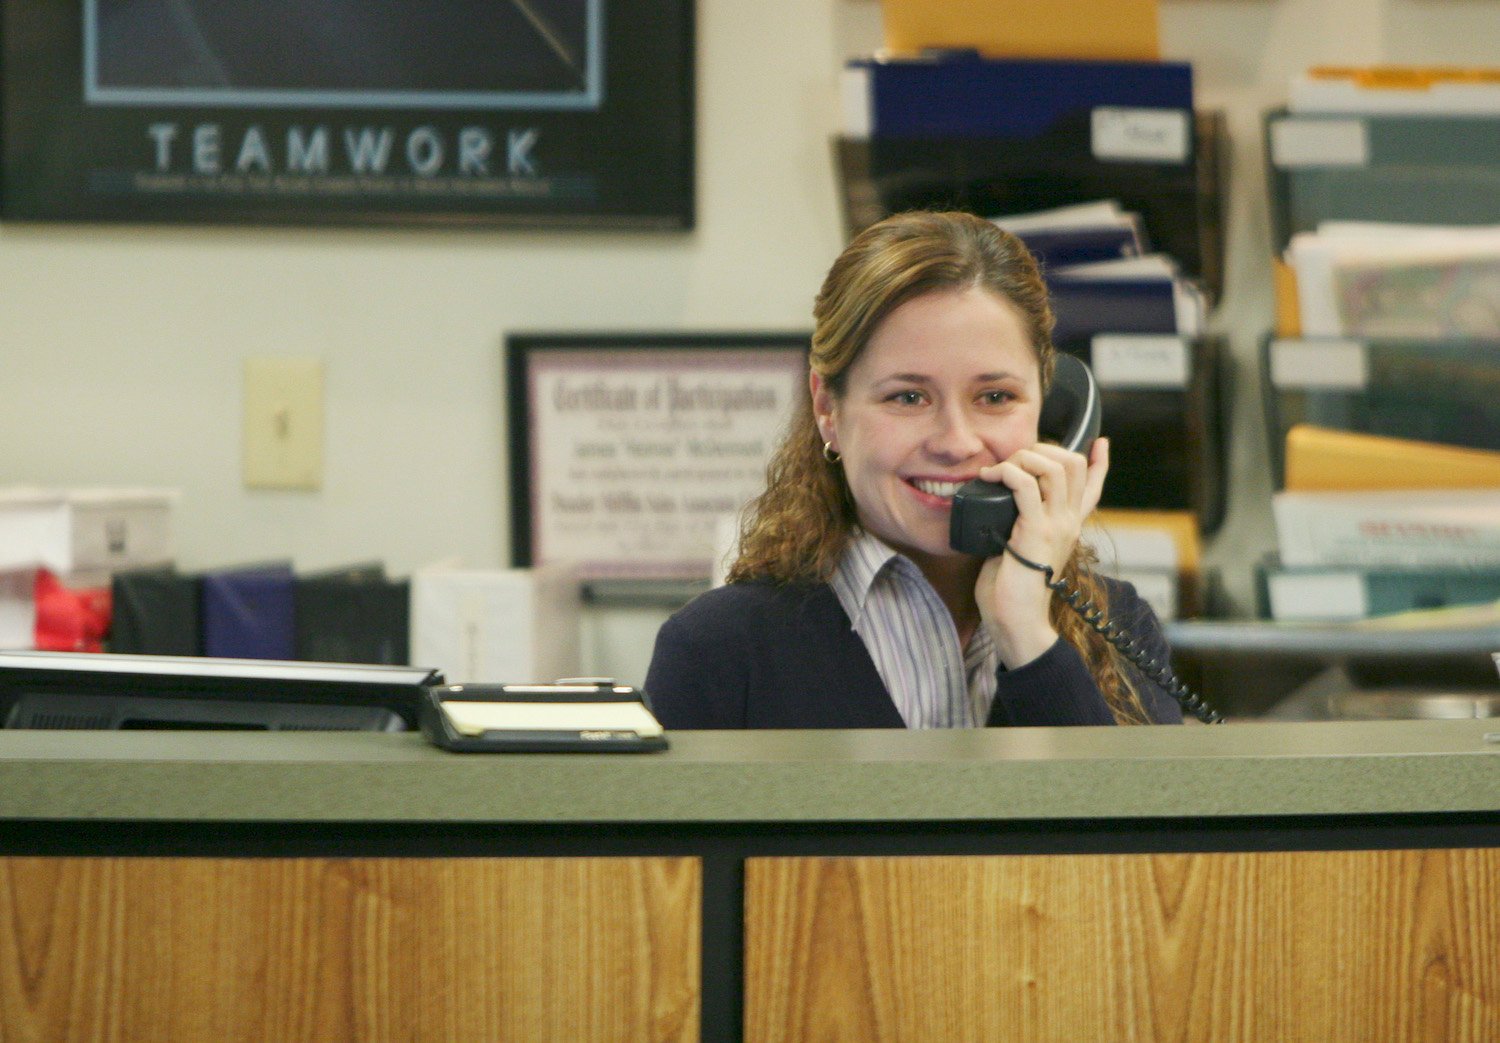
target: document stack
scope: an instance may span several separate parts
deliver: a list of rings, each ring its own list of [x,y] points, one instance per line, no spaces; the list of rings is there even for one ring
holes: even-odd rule
[[[1200,615],[1204,608],[1204,585],[1200,531],[1195,518],[1186,511],[1119,510],[1102,509],[1094,513],[1082,536],[1097,557],[1100,572],[1131,583],[1162,620],[1172,620]]]
[[[481,569],[442,564],[419,569],[413,576],[411,645],[414,662],[440,670],[451,683],[494,683],[519,679],[548,680],[580,673],[580,587],[575,570],[559,563],[531,568]]]
[[[1262,614],[1279,620],[1351,620],[1402,612],[1500,601],[1500,451],[1475,449],[1298,423],[1286,429],[1282,488],[1272,499],[1280,555],[1257,566]],[[1284,384],[1279,397],[1294,397]]]
[[[173,559],[171,512],[176,493],[166,490],[103,488],[55,489],[11,487],[0,490],[0,648],[57,651],[99,651],[110,622],[110,576],[119,570],[147,564],[164,564]]]
[[[1500,69],[1316,68],[1292,80],[1289,109],[1267,114],[1268,154],[1278,271],[1276,332],[1262,344],[1262,367],[1268,434],[1278,488],[1273,503],[1280,555],[1257,566],[1263,613],[1277,619],[1352,619],[1500,600]]]
[[[1500,69],[1415,68],[1382,66],[1362,69],[1320,68],[1293,78],[1289,107],[1266,115],[1274,245],[1286,264],[1278,283],[1281,334],[1293,335],[1419,336],[1490,335],[1492,323],[1463,302],[1487,296],[1484,287],[1494,281],[1495,234],[1481,226],[1500,226]],[[1451,301],[1421,316],[1410,313],[1422,292],[1449,294]]]

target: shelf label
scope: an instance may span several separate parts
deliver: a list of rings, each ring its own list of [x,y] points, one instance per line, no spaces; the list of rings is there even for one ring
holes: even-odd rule
[[[1268,598],[1272,618],[1280,621],[1299,620],[1350,620],[1363,618],[1368,615],[1369,607],[1366,588],[1360,572],[1342,573],[1283,573],[1270,576],[1268,582]]]
[[[1188,345],[1182,338],[1173,336],[1130,335],[1110,334],[1093,336],[1091,344],[1091,367],[1100,388],[1131,387],[1182,389],[1188,386],[1190,374],[1190,359]]]
[[[1284,169],[1320,167],[1362,167],[1370,165],[1370,151],[1367,127],[1363,120],[1282,119],[1272,123],[1270,130],[1270,148],[1273,167]]]
[[[1095,107],[1091,115],[1091,145],[1093,156],[1100,160],[1183,163],[1189,159],[1191,141],[1188,110],[1114,107]]]
[[[1279,388],[1305,388],[1359,390],[1368,385],[1368,359],[1366,346],[1362,341],[1350,340],[1319,342],[1303,340],[1274,340],[1271,345],[1270,362],[1270,377],[1273,386]]]

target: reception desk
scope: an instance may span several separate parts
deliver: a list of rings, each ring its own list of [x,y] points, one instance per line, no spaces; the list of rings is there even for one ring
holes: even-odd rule
[[[675,733],[665,754],[454,756],[412,735],[194,732],[0,732],[0,1039],[612,1039],[1498,1039],[1500,1025],[1500,724],[1469,720],[939,732]]]

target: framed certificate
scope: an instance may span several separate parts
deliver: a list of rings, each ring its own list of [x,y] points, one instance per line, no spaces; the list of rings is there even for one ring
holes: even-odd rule
[[[443,223],[688,228],[693,222],[694,21],[692,0],[389,0],[365,4],[333,0],[0,0],[1,217],[9,219],[272,223]]]
[[[517,567],[565,562],[577,569],[580,580],[707,581],[726,525],[765,485],[765,467],[806,387],[807,334],[681,334],[513,335],[507,344],[513,558]]]

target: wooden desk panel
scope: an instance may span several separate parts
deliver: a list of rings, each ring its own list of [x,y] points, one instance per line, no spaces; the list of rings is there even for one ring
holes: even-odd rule
[[[1489,1041],[1500,1033],[1500,849],[989,857],[760,858],[746,861],[746,1040],[1129,1039],[1332,1040],[1416,1039]]]
[[[0,858],[0,1038],[9,1041],[258,1040],[692,1040],[699,1035],[701,870],[696,858],[351,859]]]

